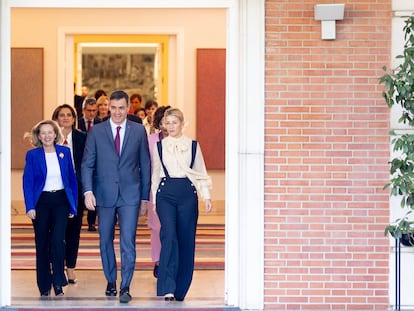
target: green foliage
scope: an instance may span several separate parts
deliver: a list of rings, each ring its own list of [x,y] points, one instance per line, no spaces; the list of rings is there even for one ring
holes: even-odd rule
[[[397,219],[394,223],[389,225],[385,228],[384,235],[390,234],[392,237],[397,238],[401,238],[403,234],[413,233],[413,227],[414,221],[408,220],[408,215],[413,211],[408,211],[404,217],[402,218]]]
[[[414,124],[414,16],[410,16],[406,21],[403,30],[405,33],[405,42],[403,55],[398,55],[397,58],[402,60],[401,64],[391,73],[387,72],[387,66],[382,67],[385,73],[379,80],[381,84],[384,84],[385,89],[382,94],[389,108],[397,104],[402,107],[402,114],[399,122],[413,126]]]
[[[414,134],[403,134],[399,135],[391,131],[393,151],[397,154],[389,163],[391,177],[390,182],[385,185],[383,189],[390,188],[392,196],[401,196],[401,208],[408,208],[409,210],[403,218],[400,218],[385,228],[385,235],[390,234],[395,238],[399,238],[404,234],[414,232],[414,221],[408,220],[408,216],[414,208]],[[402,31],[406,32],[404,37],[405,41],[403,55],[396,56],[401,62],[399,66],[390,73],[384,65],[383,69],[385,73],[378,81],[385,86],[382,94],[389,108],[398,105],[401,107],[401,116],[397,122],[414,127],[414,16],[409,16]]]

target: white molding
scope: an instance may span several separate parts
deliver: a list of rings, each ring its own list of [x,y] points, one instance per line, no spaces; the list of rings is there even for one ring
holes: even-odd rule
[[[10,71],[11,73],[10,52],[10,10],[5,3],[7,1],[1,1],[0,6],[0,90],[1,97],[0,100],[0,194],[0,250],[1,254],[0,258],[0,306],[6,306],[11,304],[11,256],[4,256],[11,253],[11,212],[11,141],[10,137],[11,119],[11,92]]]
[[[175,88],[168,97],[169,102],[178,103],[182,103],[184,99],[184,89],[185,89],[183,76],[184,64],[184,29],[181,27],[104,27],[97,27],[93,26],[89,27],[80,27],[72,26],[70,27],[60,27],[58,30],[57,46],[58,54],[57,76],[58,86],[58,103],[71,103],[73,100],[73,81],[72,77],[74,76],[73,70],[74,66],[73,61],[73,40],[70,38],[74,35],[91,34],[97,34],[114,35],[118,34],[139,35],[170,35],[175,43],[171,48],[177,48],[173,53],[176,57],[175,62],[169,64],[171,71],[176,75],[171,77],[174,81]],[[175,97],[170,96],[175,95]]]
[[[123,0],[113,1],[91,0],[87,1],[81,0],[65,0],[61,1],[51,0],[8,0],[10,7],[56,8],[131,8],[226,8],[230,7],[235,0],[212,0],[208,1],[204,0],[171,0],[167,1],[163,0],[142,0],[138,1],[134,0]]]

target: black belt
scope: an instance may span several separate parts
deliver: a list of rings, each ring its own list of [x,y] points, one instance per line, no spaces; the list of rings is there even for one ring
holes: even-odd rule
[[[51,193],[55,193],[60,192],[65,190],[63,189],[59,189],[57,190],[52,190],[44,191],[42,192]]]

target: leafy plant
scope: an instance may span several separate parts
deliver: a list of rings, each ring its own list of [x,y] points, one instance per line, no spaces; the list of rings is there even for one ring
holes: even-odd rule
[[[408,208],[409,210],[404,217],[398,219],[393,223],[387,226],[385,230],[385,235],[390,234],[395,238],[401,238],[402,235],[414,232],[414,221],[411,221],[407,218],[414,208],[414,134],[409,133],[398,134],[391,130],[393,151],[397,154],[389,163],[391,177],[390,182],[385,185],[383,189],[390,188],[392,196],[401,196],[401,208]],[[385,65],[382,69],[386,73],[379,79],[380,84],[384,84],[385,90],[381,93],[390,109],[396,104],[401,107],[401,116],[398,120],[399,123],[406,124],[410,126],[414,126],[414,16],[409,16],[402,31],[406,32],[404,37],[405,41],[403,55],[399,55],[395,58],[401,60],[400,65],[390,73]]]

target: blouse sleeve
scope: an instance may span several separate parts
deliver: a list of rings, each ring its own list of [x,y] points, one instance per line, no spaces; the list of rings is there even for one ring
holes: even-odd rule
[[[197,147],[193,168],[193,170],[198,172],[202,174],[203,175],[208,176],[202,152],[199,143],[197,143]],[[205,179],[197,179],[198,187],[200,194],[204,200],[211,199],[209,190],[211,187],[211,178],[207,178]]]
[[[158,188],[161,178],[160,172],[162,168],[161,165],[160,157],[158,151],[157,144],[156,142],[153,148],[152,159],[152,169],[151,186],[152,196],[154,204],[155,204],[156,200],[156,192]]]

